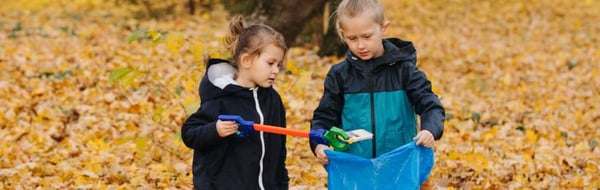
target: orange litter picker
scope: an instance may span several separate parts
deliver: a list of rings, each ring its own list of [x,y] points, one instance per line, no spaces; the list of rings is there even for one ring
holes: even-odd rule
[[[242,138],[246,137],[251,133],[257,131],[262,131],[268,133],[286,135],[307,138],[316,140],[320,143],[330,145],[335,151],[344,151],[348,149],[350,144],[360,141],[372,139],[373,134],[363,129],[352,130],[347,132],[337,127],[333,127],[327,131],[323,129],[307,131],[260,124],[256,124],[252,121],[247,121],[237,115],[219,115],[217,119],[224,121],[235,121],[239,126],[237,136]]]

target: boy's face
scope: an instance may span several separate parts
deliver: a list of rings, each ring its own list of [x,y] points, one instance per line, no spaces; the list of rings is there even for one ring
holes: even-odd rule
[[[365,12],[355,16],[356,17],[340,17],[340,31],[343,37],[344,42],[346,43],[352,53],[357,56],[362,60],[369,60],[373,58],[379,57],[384,54],[384,50],[382,42],[383,36],[387,27],[388,23],[380,24],[376,22],[373,14]]]

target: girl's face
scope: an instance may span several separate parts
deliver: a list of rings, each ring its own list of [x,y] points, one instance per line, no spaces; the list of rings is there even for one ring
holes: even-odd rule
[[[271,86],[274,82],[279,73],[285,54],[283,49],[279,47],[272,44],[270,44],[263,48],[261,55],[255,58],[252,58],[250,63],[245,65],[243,70],[239,71],[245,73],[240,73],[240,77],[245,76],[247,85],[242,84],[243,86],[252,87],[261,86],[259,87],[267,88]]]
[[[384,50],[382,42],[383,36],[387,27],[388,23],[378,24],[375,20],[373,13],[364,12],[353,17],[344,16],[340,18],[340,31],[343,37],[344,41],[347,45],[352,53],[357,56],[362,60],[369,60],[373,58],[379,57],[384,54]]]

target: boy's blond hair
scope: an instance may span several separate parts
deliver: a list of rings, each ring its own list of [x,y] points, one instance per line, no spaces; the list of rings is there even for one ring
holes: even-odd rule
[[[345,17],[352,18],[366,12],[367,13],[372,13],[374,17],[376,23],[383,25],[385,19],[384,14],[384,10],[382,4],[377,0],[343,0],[338,6],[335,12],[335,20],[336,20],[335,24],[337,31],[338,35],[343,42],[343,36],[341,32],[341,27],[340,18]]]

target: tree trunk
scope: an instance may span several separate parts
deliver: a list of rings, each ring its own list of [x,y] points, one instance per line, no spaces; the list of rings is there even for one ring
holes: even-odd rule
[[[189,13],[192,15],[196,14],[195,13],[195,5],[194,0],[189,0],[188,3]]]
[[[335,55],[340,56],[344,55],[347,49],[338,35],[334,19],[331,15],[327,15],[328,19],[326,20],[329,22],[327,30],[325,34],[321,36],[320,43],[320,48],[318,52],[318,56],[324,56]],[[334,13],[338,6],[341,1],[330,1],[329,13]]]
[[[245,1],[227,0],[220,0],[230,13],[235,14],[243,14],[251,23],[262,23],[270,26],[282,33],[286,40],[286,44],[290,47],[296,45],[298,36],[309,26],[306,25],[312,22],[310,20],[323,18],[324,6],[327,0],[249,0]],[[310,32],[319,32],[319,35],[313,35],[319,37],[320,47],[319,55],[323,56],[330,55],[340,55],[345,52],[345,48],[337,36],[334,25],[330,24],[325,34],[322,34],[322,24],[312,28],[321,28],[321,30],[309,31]],[[325,12],[333,13],[340,1],[341,0],[334,0],[329,7],[331,9]],[[334,21],[330,20],[331,24]]]
[[[325,0],[314,0],[310,1],[304,0],[255,0],[250,3],[239,3],[232,0],[224,0],[225,7],[231,7],[227,5],[237,6],[239,8],[232,8],[232,12],[245,15],[248,19],[254,23],[262,23],[270,26],[282,33],[286,40],[286,44],[291,47],[291,46],[295,45],[296,38],[303,30],[304,26],[310,19],[319,14],[319,10],[325,4]]]

